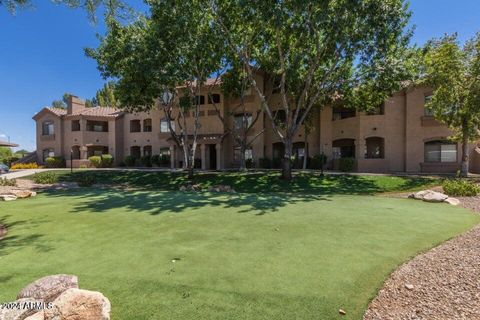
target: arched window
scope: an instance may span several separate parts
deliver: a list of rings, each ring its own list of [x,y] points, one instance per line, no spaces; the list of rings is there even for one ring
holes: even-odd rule
[[[348,158],[355,158],[355,140],[353,139],[337,139],[339,140],[334,140],[332,143],[332,155],[333,159]]]
[[[143,131],[146,132],[152,132],[152,119],[144,119],[143,122]]]
[[[457,162],[457,144],[455,143],[443,140],[436,140],[434,141],[425,142],[424,148],[425,154],[425,162]]]
[[[152,146],[150,145],[146,146],[144,146],[143,149],[143,155],[146,156],[152,156]]]
[[[141,156],[141,148],[138,146],[132,146],[130,149],[130,156],[135,157],[133,158],[139,159]]]
[[[384,139],[380,137],[372,137],[365,139],[366,143],[366,149],[365,158],[368,159],[383,159],[384,157]]]

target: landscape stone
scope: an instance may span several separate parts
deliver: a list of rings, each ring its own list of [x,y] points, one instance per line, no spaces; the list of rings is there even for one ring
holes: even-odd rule
[[[32,298],[44,300],[46,302],[50,302],[54,300],[61,294],[65,291],[71,288],[78,288],[78,280],[77,276],[71,275],[59,274],[61,275],[54,275],[45,277],[37,280],[33,282],[20,291],[21,292],[17,295],[17,299],[26,298]]]
[[[99,292],[95,292],[73,288],[64,292],[53,301],[53,308],[45,310],[45,320],[109,320],[111,308],[110,302],[104,295]]]

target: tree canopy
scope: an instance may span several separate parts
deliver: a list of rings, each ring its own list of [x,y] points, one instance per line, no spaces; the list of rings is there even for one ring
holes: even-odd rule
[[[465,177],[468,173],[468,142],[478,138],[478,128],[480,121],[480,32],[462,46],[459,42],[456,34],[452,35],[446,35],[440,39],[435,39],[426,44],[425,67],[426,76],[423,82],[434,89],[432,96],[426,107],[431,109],[434,113],[435,118],[446,124],[454,132],[453,139],[463,142],[462,173]]]

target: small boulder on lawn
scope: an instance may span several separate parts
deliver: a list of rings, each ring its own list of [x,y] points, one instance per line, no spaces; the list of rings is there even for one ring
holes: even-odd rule
[[[40,299],[46,302],[50,302],[56,299],[60,295],[67,290],[73,288],[78,288],[78,278],[74,275],[69,275],[62,274],[58,275],[54,275],[45,277],[37,280],[28,285],[23,289],[20,292],[17,296],[17,299],[26,298],[31,298]]]
[[[9,194],[16,196],[16,197],[21,199],[25,198],[34,197],[38,194],[36,192],[28,190],[11,190],[10,189]]]
[[[110,316],[111,306],[110,302],[102,293],[72,288],[64,292],[53,301],[53,308],[45,310],[45,320],[109,320]]]
[[[460,204],[460,200],[459,200],[456,198],[451,197],[447,198],[444,202],[448,203],[448,204],[456,206]]]
[[[410,194],[409,197],[414,199],[421,200],[428,202],[435,202],[433,203],[440,202],[444,202],[448,197],[448,196],[442,193],[430,190],[425,190]]]
[[[0,201],[12,201],[17,200],[17,196],[10,194],[1,194],[0,197]]]

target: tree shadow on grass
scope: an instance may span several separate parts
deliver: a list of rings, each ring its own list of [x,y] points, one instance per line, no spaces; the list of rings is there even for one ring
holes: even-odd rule
[[[298,196],[276,195],[232,194],[221,193],[166,191],[136,191],[132,192],[112,189],[110,188],[97,189],[93,188],[79,188],[81,189],[58,191],[47,191],[48,196],[61,198],[71,196],[82,199],[73,209],[74,212],[90,211],[91,212],[104,212],[108,210],[120,208],[131,210],[144,211],[148,212],[152,215],[157,215],[167,212],[181,213],[187,210],[193,210],[208,206],[211,207],[220,207],[226,209],[236,208],[241,213],[253,213],[260,215],[277,211],[278,209],[287,205],[302,202],[316,201],[320,200],[325,201],[330,201],[329,197],[316,195],[302,195]]]
[[[206,172],[196,173],[193,183],[199,185],[203,188],[214,185],[231,185],[238,193],[274,193],[278,192],[302,194],[319,194],[323,195],[334,194],[373,194],[388,191],[398,191],[421,187],[423,185],[430,183],[435,180],[422,177],[402,177],[403,181],[397,180],[392,185],[388,185],[388,177],[374,177],[355,175],[322,175],[315,172],[304,173],[300,172],[295,173],[293,181],[289,182],[281,180],[279,172],[222,172],[218,173]],[[148,190],[178,190],[181,186],[189,183],[185,173],[181,172],[135,171],[92,171],[86,172],[63,173],[59,178],[63,181],[75,181],[79,175],[93,175],[98,183],[116,186],[120,185]]]
[[[36,249],[44,252],[54,249],[43,240],[43,234],[34,233],[21,235],[15,234],[17,228],[24,230],[27,230],[47,221],[44,220],[37,220],[33,221],[21,220],[15,220],[16,218],[11,215],[5,215],[0,218],[0,225],[6,226],[8,232],[6,236],[0,240],[0,257],[7,255],[12,252],[21,248],[34,246]]]

